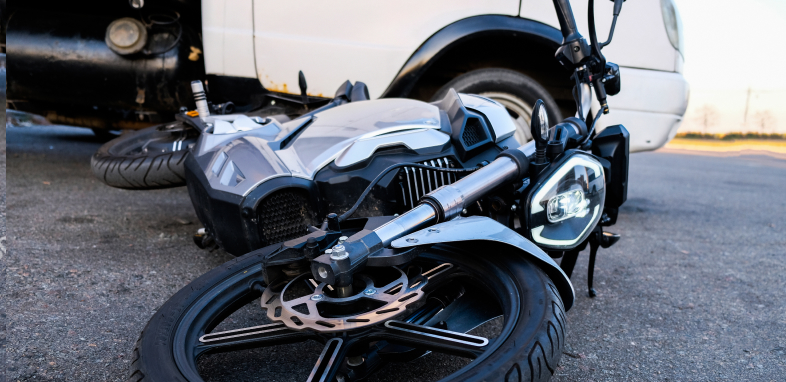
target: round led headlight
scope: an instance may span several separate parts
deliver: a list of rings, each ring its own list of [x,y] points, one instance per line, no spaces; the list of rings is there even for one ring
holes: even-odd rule
[[[529,225],[530,234],[533,241],[543,247],[558,250],[572,249],[583,242],[597,223],[602,213],[605,197],[605,178],[602,165],[592,156],[581,153],[576,153],[568,158],[539,185],[530,198]]]

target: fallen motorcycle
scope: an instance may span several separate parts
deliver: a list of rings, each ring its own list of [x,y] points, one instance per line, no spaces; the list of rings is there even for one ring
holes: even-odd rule
[[[184,287],[158,310],[138,339],[132,369],[132,380],[171,381],[199,381],[214,372],[245,369],[238,359],[264,357],[266,353],[247,353],[253,349],[310,341],[325,345],[306,369],[295,368],[304,357],[299,351],[287,365],[287,377],[318,381],[354,381],[368,379],[390,363],[396,367],[435,351],[469,360],[449,363],[455,368],[437,376],[446,381],[481,380],[548,381],[557,366],[566,340],[565,314],[576,298],[569,278],[579,252],[590,245],[589,292],[593,297],[592,272],[598,248],[613,245],[620,237],[602,230],[616,223],[618,209],[626,200],[629,134],[621,124],[594,133],[599,116],[610,111],[605,98],[620,91],[618,66],[606,62],[600,49],[611,41],[599,43],[594,29],[593,0],[589,0],[590,44],[577,32],[568,0],[554,0],[564,39],[556,58],[573,73],[577,115],[550,127],[543,102],[535,103],[531,119],[532,142],[520,146],[513,136],[514,128],[502,105],[482,97],[450,91],[443,100],[430,104],[414,100],[388,99],[344,104],[283,123],[271,118],[235,117],[231,120],[188,118],[202,132],[184,160],[188,191],[205,230],[201,240],[212,240],[232,254],[246,253],[209,272]],[[593,88],[601,109],[594,118],[589,115]],[[232,353],[231,362],[210,361],[215,354]],[[615,0],[614,23],[624,1]]]

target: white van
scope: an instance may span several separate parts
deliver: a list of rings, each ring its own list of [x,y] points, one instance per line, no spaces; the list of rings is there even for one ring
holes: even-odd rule
[[[553,98],[564,117],[576,112],[571,95],[572,83],[569,72],[561,68],[553,54],[562,41],[554,6],[549,0],[429,0],[370,1],[364,0],[320,1],[208,0],[202,3],[205,68],[208,78],[222,76],[258,79],[264,88],[275,91],[298,94],[298,70],[306,75],[309,95],[330,96],[338,84],[346,80],[366,82],[371,97],[408,97],[426,100],[439,98],[446,88],[453,87],[460,92],[478,93],[503,103],[521,127],[527,126],[532,105],[537,98]],[[599,127],[623,123],[631,133],[631,151],[655,150],[675,136],[687,106],[688,85],[683,76],[683,42],[681,21],[673,0],[637,0],[626,3],[616,26],[613,43],[602,51],[608,60],[619,65],[623,84],[621,93],[609,99],[611,113],[600,118]],[[597,0],[595,12],[599,38],[604,41],[611,23],[613,2]],[[574,0],[571,4],[580,30],[587,37],[587,2]],[[518,137],[528,136],[524,127]]]
[[[2,19],[9,57],[8,102],[9,108],[45,115],[50,121],[104,129],[109,128],[136,129],[171,120],[181,106],[194,107],[189,83],[197,78],[206,81],[210,99],[217,103],[233,101],[241,113],[289,98],[317,102],[332,97],[337,87],[347,80],[365,82],[372,97],[408,97],[427,101],[441,98],[451,86],[460,92],[480,94],[504,104],[520,128],[516,136],[523,142],[529,139],[527,125],[533,103],[543,98],[552,121],[575,114],[570,73],[553,57],[562,40],[552,0],[410,0],[388,1],[350,0],[323,1],[309,0],[163,0],[73,3],[51,0],[33,0],[11,4]],[[622,92],[608,100],[612,113],[601,117],[598,128],[621,123],[631,132],[631,151],[652,150],[662,146],[676,133],[686,108],[688,87],[683,77],[682,28],[673,0],[634,0],[626,4],[616,26],[613,43],[603,50],[607,60],[621,66]],[[613,1],[596,1],[596,22],[602,42],[611,23]],[[587,37],[587,0],[574,0],[571,5],[581,32]],[[305,74],[308,94],[300,94],[299,71]]]

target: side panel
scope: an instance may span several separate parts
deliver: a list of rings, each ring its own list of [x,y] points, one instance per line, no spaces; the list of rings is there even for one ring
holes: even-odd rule
[[[253,78],[257,77],[254,60],[253,13],[253,0],[206,0],[202,2],[203,27],[203,40],[206,74]]]
[[[291,1],[254,0],[255,49],[258,77],[266,89],[298,94],[298,71],[302,70],[306,76],[310,94],[318,96],[332,95],[338,85],[346,80],[366,82],[372,99],[380,96],[412,54],[432,35],[445,26],[467,17],[483,14],[518,15],[519,11],[519,0],[493,0],[480,2],[469,0],[441,0],[425,1],[411,0],[376,2],[349,0],[329,2],[311,0]]]
[[[602,50],[608,60],[622,66],[673,72],[677,70],[676,64],[679,53],[673,48],[668,39],[663,21],[660,0],[638,0],[625,2],[618,19],[612,44]],[[560,29],[552,1],[539,0],[521,0],[520,17],[534,20]],[[595,17],[599,41],[606,41],[613,16],[613,1],[597,0],[595,4]],[[587,9],[589,3],[585,0],[573,0],[571,4],[579,31],[589,41]]]

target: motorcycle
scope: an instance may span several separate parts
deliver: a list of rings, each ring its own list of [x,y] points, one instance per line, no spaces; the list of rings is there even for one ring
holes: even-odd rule
[[[579,252],[590,246],[588,292],[593,297],[592,273],[598,248],[612,246],[620,237],[602,229],[614,224],[627,194],[629,134],[621,124],[594,133],[599,116],[610,111],[605,98],[620,92],[619,68],[605,60],[600,49],[609,43],[623,0],[614,0],[614,17],[608,41],[599,43],[595,32],[593,0],[589,0],[590,44],[578,33],[568,0],[554,0],[564,40],[555,57],[572,72],[577,115],[551,126],[543,102],[536,102],[531,116],[531,142],[520,146],[512,136],[515,129],[501,104],[480,96],[450,92],[442,100],[431,104],[413,100],[389,99],[347,103],[283,123],[272,118],[190,119],[202,132],[184,161],[189,194],[205,229],[200,239],[212,240],[232,254],[246,253],[206,273],[179,291],[156,312],[136,343],[131,380],[200,381],[212,371],[228,368],[220,362],[199,364],[214,354],[228,352],[242,358],[242,350],[313,341],[324,345],[314,364],[304,369],[291,368],[287,377],[318,381],[359,381],[375,376],[387,364],[413,361],[433,351],[465,358],[442,381],[505,380],[548,381],[558,365],[566,339],[565,313],[574,304],[575,294],[570,277]],[[601,110],[594,116],[589,115],[593,89]],[[296,366],[303,356],[289,361]]]

